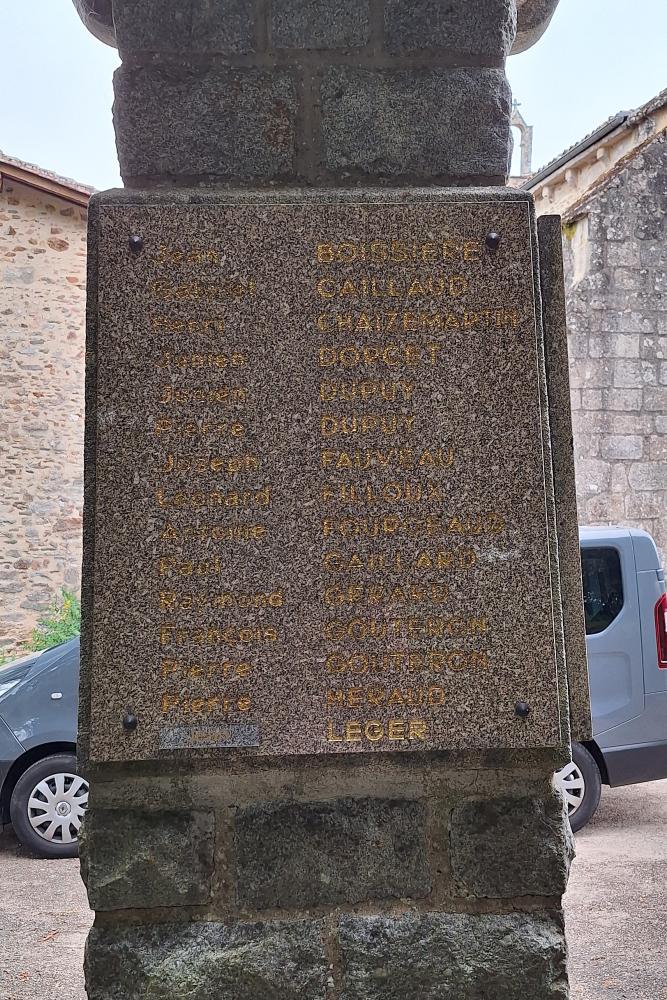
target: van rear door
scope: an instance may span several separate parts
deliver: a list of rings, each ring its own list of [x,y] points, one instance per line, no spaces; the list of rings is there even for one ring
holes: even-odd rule
[[[582,572],[591,699],[594,735],[598,736],[627,723],[643,713],[645,697],[638,593],[633,544],[629,532],[611,532],[606,536],[581,537]]]

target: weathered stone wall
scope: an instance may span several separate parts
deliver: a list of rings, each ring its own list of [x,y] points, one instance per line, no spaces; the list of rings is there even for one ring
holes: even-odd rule
[[[2,498],[0,502],[0,655],[27,637],[41,612],[63,585],[79,590],[83,488],[82,482],[86,210],[6,179],[0,194],[0,277],[2,300],[0,307],[0,448],[2,468]]]
[[[573,421],[580,523],[618,523],[644,528],[652,533],[665,556],[667,552],[667,244],[667,138],[664,133],[645,146],[598,193],[591,196],[581,217],[565,229],[565,258]]]

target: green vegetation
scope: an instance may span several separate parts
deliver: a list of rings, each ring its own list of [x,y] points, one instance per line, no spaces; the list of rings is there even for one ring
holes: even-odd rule
[[[61,593],[53,601],[49,609],[39,621],[30,638],[23,646],[26,652],[44,650],[64,642],[79,634],[81,621],[81,606],[79,596],[63,587]]]
[[[79,596],[63,587],[60,594],[54,598],[48,610],[39,621],[30,638],[9,652],[0,653],[0,667],[29,653],[45,650],[62,643],[80,634],[81,608]]]

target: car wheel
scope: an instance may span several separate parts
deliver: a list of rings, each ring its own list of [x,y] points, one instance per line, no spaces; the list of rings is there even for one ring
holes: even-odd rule
[[[63,753],[44,758],[29,767],[21,776],[14,787],[10,804],[10,818],[18,839],[35,854],[48,858],[65,858],[78,856],[78,834],[88,801],[88,784],[78,773],[75,755]]]
[[[589,822],[597,810],[601,793],[601,778],[599,769],[594,758],[582,744],[572,743],[572,761],[555,774],[555,778],[562,791],[568,810],[568,815],[573,832],[580,830]]]

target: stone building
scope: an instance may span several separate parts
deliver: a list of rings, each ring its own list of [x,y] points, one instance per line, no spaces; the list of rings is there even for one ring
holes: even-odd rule
[[[78,590],[80,582],[84,384],[84,330],[87,203],[92,189],[0,153],[0,461],[2,489],[0,501],[0,657],[27,637],[43,610],[63,586]]]
[[[534,194],[539,214],[560,213],[563,218],[573,418],[580,523],[617,523],[649,529],[667,557],[667,95],[666,91],[640,109],[617,115],[537,173],[523,185]]]

